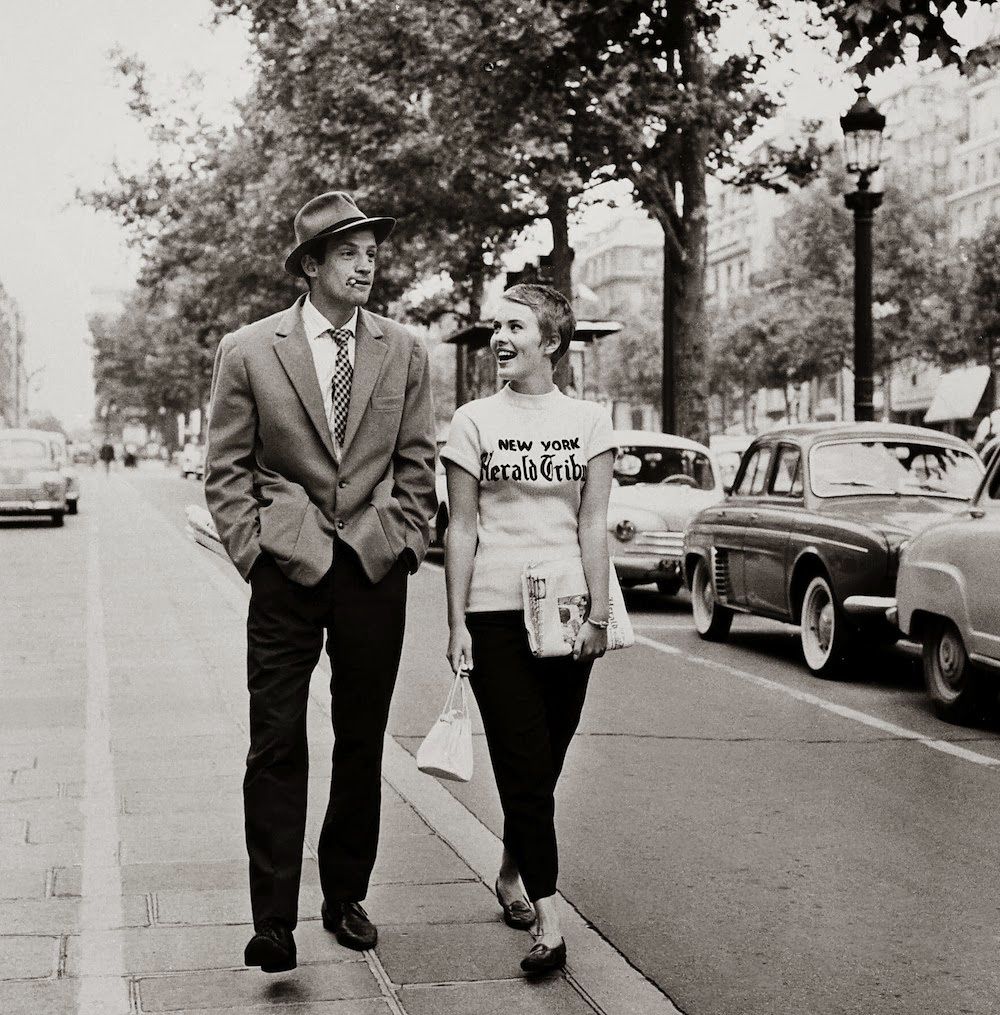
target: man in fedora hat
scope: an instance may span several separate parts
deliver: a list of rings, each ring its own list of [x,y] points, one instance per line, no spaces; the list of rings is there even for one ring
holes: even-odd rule
[[[394,228],[394,219],[365,217],[347,193],[332,191],[310,200],[294,217],[295,246],[284,269],[306,280],[310,290],[290,308],[224,336],[219,346],[214,371],[205,484],[206,498],[223,545],[251,589],[247,627],[251,738],[243,789],[254,934],[245,951],[245,963],[274,973],[296,967],[294,939],[306,817],[308,762],[306,712],[310,678],[325,642],[332,666],[333,772],[330,796],[317,850],[323,897],[322,920],[342,944],[357,949],[373,948],[378,934],[363,908],[378,842],[382,743],[403,640],[407,578],[423,560],[436,507],[434,472],[435,446],[427,352],[422,343],[399,324],[364,310],[375,274],[377,247]]]

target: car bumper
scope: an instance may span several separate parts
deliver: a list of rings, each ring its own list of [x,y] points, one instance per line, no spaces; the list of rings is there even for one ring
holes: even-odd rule
[[[896,608],[897,602],[895,597],[888,597],[861,595],[856,595],[845,598],[843,605],[845,612],[854,617],[881,617],[889,619],[895,624]],[[889,617],[890,610],[894,616]]]
[[[625,555],[618,553],[611,556],[620,580],[642,583],[682,577],[682,562],[680,557],[663,557],[652,555]]]
[[[66,509],[66,500],[27,500],[11,501],[0,501],[0,515],[15,515],[35,513],[45,513]]]

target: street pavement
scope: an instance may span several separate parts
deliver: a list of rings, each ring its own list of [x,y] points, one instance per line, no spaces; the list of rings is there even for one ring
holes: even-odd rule
[[[529,938],[502,925],[492,891],[502,818],[479,726],[471,784],[441,784],[417,771],[412,757],[447,694],[443,576],[434,559],[412,579],[406,647],[386,744],[382,843],[368,908],[381,930],[377,950],[359,955],[342,949],[321,929],[314,849],[329,777],[328,674],[317,671],[310,714],[311,798],[299,931],[300,969],[271,977],[240,964],[250,931],[240,787],[247,738],[244,643],[246,588],[230,565],[183,536],[183,506],[201,500],[200,487],[166,468],[85,474],[80,515],[58,530],[40,523],[0,522],[0,1013],[321,1012],[331,1015],[487,1013],[687,1012],[696,1015],[993,1013],[1000,1009],[997,777],[1000,766],[1000,727],[992,714],[974,729],[943,725],[926,705],[912,648],[880,655],[843,683],[819,682],[804,673],[793,628],[739,617],[728,645],[703,644],[692,631],[687,603],[638,590],[629,597],[641,644],[598,662],[579,735],[571,749],[557,801],[569,971],[542,983],[527,982],[517,967]]]

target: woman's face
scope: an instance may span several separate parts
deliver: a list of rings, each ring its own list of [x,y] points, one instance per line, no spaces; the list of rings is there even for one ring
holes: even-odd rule
[[[497,308],[491,345],[492,350],[497,361],[499,378],[505,382],[516,382],[538,377],[551,377],[552,369],[550,355],[559,346],[556,341],[543,342],[535,313],[530,307],[501,298]]]

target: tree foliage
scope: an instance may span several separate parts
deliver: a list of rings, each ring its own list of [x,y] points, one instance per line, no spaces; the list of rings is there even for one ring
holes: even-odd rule
[[[762,72],[788,45],[788,0],[496,0],[423,0],[394,4],[363,0],[214,0],[220,16],[245,18],[253,42],[256,82],[231,130],[216,128],[197,112],[197,82],[190,82],[191,98],[155,103],[144,66],[121,53],[116,57],[133,111],[159,146],[159,157],[138,173],[116,166],[112,184],[84,199],[117,215],[144,250],[141,295],[125,314],[149,314],[141,329],[131,317],[134,335],[169,335],[176,360],[197,372],[188,389],[203,396],[214,348],[224,331],[286,305],[300,290],[281,270],[282,253],[291,245],[291,213],[316,192],[342,187],[353,191],[365,211],[398,215],[371,305],[384,310],[422,278],[443,274],[452,281],[451,306],[440,299],[408,304],[426,319],[446,309],[460,320],[478,317],[485,280],[521,228],[543,217],[552,224],[555,282],[567,292],[570,286],[568,219],[575,201],[604,179],[624,179],[665,229],[666,283],[663,318],[667,362],[677,377],[676,429],[704,437],[706,377],[704,279],[708,171],[779,187],[816,174],[820,154],[807,142],[792,151],[771,150],[755,167],[737,164],[735,150],[781,103],[760,85]],[[954,63],[959,53],[941,15],[963,11],[964,0],[807,0],[813,30],[839,34],[843,56],[865,72],[897,62],[914,41],[921,54]],[[722,49],[719,29],[732,16],[751,17],[758,28],[753,45],[734,53]],[[149,366],[149,402],[166,379]]]

